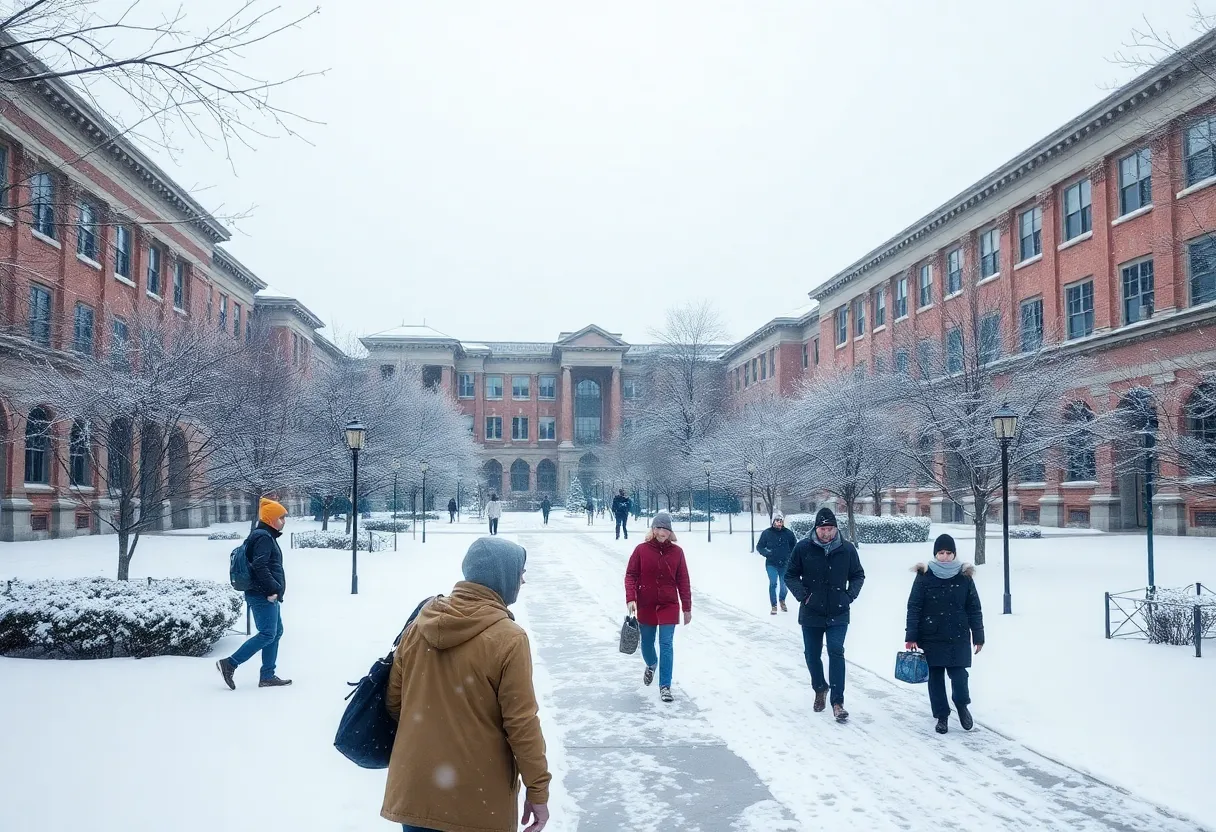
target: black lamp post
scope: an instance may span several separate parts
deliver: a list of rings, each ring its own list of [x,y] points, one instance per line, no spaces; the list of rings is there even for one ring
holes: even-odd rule
[[[706,476],[706,496],[707,506],[706,510],[707,516],[707,542],[712,542],[712,516],[710,498],[711,491],[710,478],[712,467],[712,461],[707,457],[703,462],[703,466]]]
[[[394,479],[393,482],[393,507],[391,515],[393,527],[394,551],[398,551],[397,515],[398,511],[398,481],[400,466],[400,460],[394,457],[393,464]]]
[[[748,463],[746,467],[749,480],[749,512],[751,535],[750,551],[755,552],[754,506],[754,474],[757,467],[752,463]]]
[[[420,465],[422,476],[422,542],[426,543],[426,528],[427,512],[426,489],[426,482],[427,472],[429,468],[429,464],[424,460]]]
[[[360,451],[363,449],[366,429],[358,419],[353,419],[344,427],[347,446],[352,451],[352,506],[351,510],[352,530],[352,561],[351,594],[358,594],[357,555],[358,533],[358,464]]]
[[[1004,570],[1004,583],[1003,614],[1011,614],[1009,527],[1009,485],[1008,452],[1009,444],[1017,436],[1018,415],[1005,403],[992,417],[993,427],[1001,448],[1002,480],[1002,511]]]

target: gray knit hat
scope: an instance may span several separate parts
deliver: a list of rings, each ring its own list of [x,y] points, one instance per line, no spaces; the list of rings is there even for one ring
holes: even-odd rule
[[[463,560],[462,571],[465,580],[485,586],[499,595],[508,606],[515,603],[519,595],[526,559],[526,549],[500,537],[483,536],[475,541],[469,548]]]
[[[651,524],[651,529],[665,529],[672,532],[672,523],[670,513],[663,511],[658,511],[653,518]]]

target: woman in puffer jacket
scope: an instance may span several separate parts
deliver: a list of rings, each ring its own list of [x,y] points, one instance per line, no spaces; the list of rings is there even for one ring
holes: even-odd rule
[[[934,542],[934,558],[927,564],[917,564],[913,569],[917,573],[908,602],[906,626],[906,648],[923,650],[929,666],[928,690],[937,733],[947,734],[950,708],[946,695],[945,678],[948,673],[951,681],[952,697],[962,729],[970,731],[975,724],[969,710],[968,669],[971,665],[973,644],[975,654],[979,654],[985,642],[981,604],[974,578],[974,566],[959,562],[955,542],[950,535],[943,534]]]

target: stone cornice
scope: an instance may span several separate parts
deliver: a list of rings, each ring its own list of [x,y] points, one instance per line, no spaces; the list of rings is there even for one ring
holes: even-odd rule
[[[256,293],[267,288],[267,284],[255,275],[228,252],[215,248],[212,254],[212,262],[225,273],[236,279]]]
[[[283,297],[261,297],[255,295],[255,309],[279,309],[284,310],[293,315],[311,329],[316,330],[324,327],[324,322],[295,298]]]

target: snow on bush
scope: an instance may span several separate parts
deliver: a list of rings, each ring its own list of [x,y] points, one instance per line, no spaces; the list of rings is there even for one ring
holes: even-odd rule
[[[169,579],[147,582],[118,581],[102,578],[85,578],[63,580],[13,581],[0,597],[0,654],[12,656],[81,659],[167,655],[202,656],[208,653],[221,636],[232,626],[242,611],[243,598],[224,584],[192,579]]]
[[[1152,597],[1152,601],[1146,601],[1141,608],[1146,621],[1149,642],[1176,645],[1189,645],[1194,643],[1194,607],[1200,607],[1200,619],[1201,633],[1206,636],[1216,624],[1216,594],[1197,595],[1192,588],[1158,588]]]
[[[929,518],[900,515],[854,515],[856,543],[870,544],[927,542],[929,538],[930,528]],[[785,523],[800,539],[810,533],[814,525],[814,515],[805,514],[786,516]],[[843,513],[836,518],[841,531],[847,534],[848,521]]]
[[[319,548],[334,549],[350,551],[352,547],[351,535],[333,531],[313,531],[309,532],[296,533],[293,537],[293,548]],[[357,548],[361,551],[381,551],[391,546],[391,541],[375,535],[369,535],[361,531],[359,535]]]
[[[683,510],[669,514],[673,523],[678,522],[689,522],[689,511]],[[706,522],[707,516],[705,512],[701,510],[692,510],[692,522]]]
[[[1042,531],[1040,527],[1031,525],[1018,525],[1009,527],[1009,535],[1011,539],[1038,539],[1042,537]]]
[[[360,529],[366,531],[391,532],[405,532],[409,530],[410,526],[409,522],[398,520],[374,519],[365,521],[360,524]]]
[[[244,536],[237,532],[215,532],[208,535],[208,540],[216,541],[225,540],[242,540]]]

